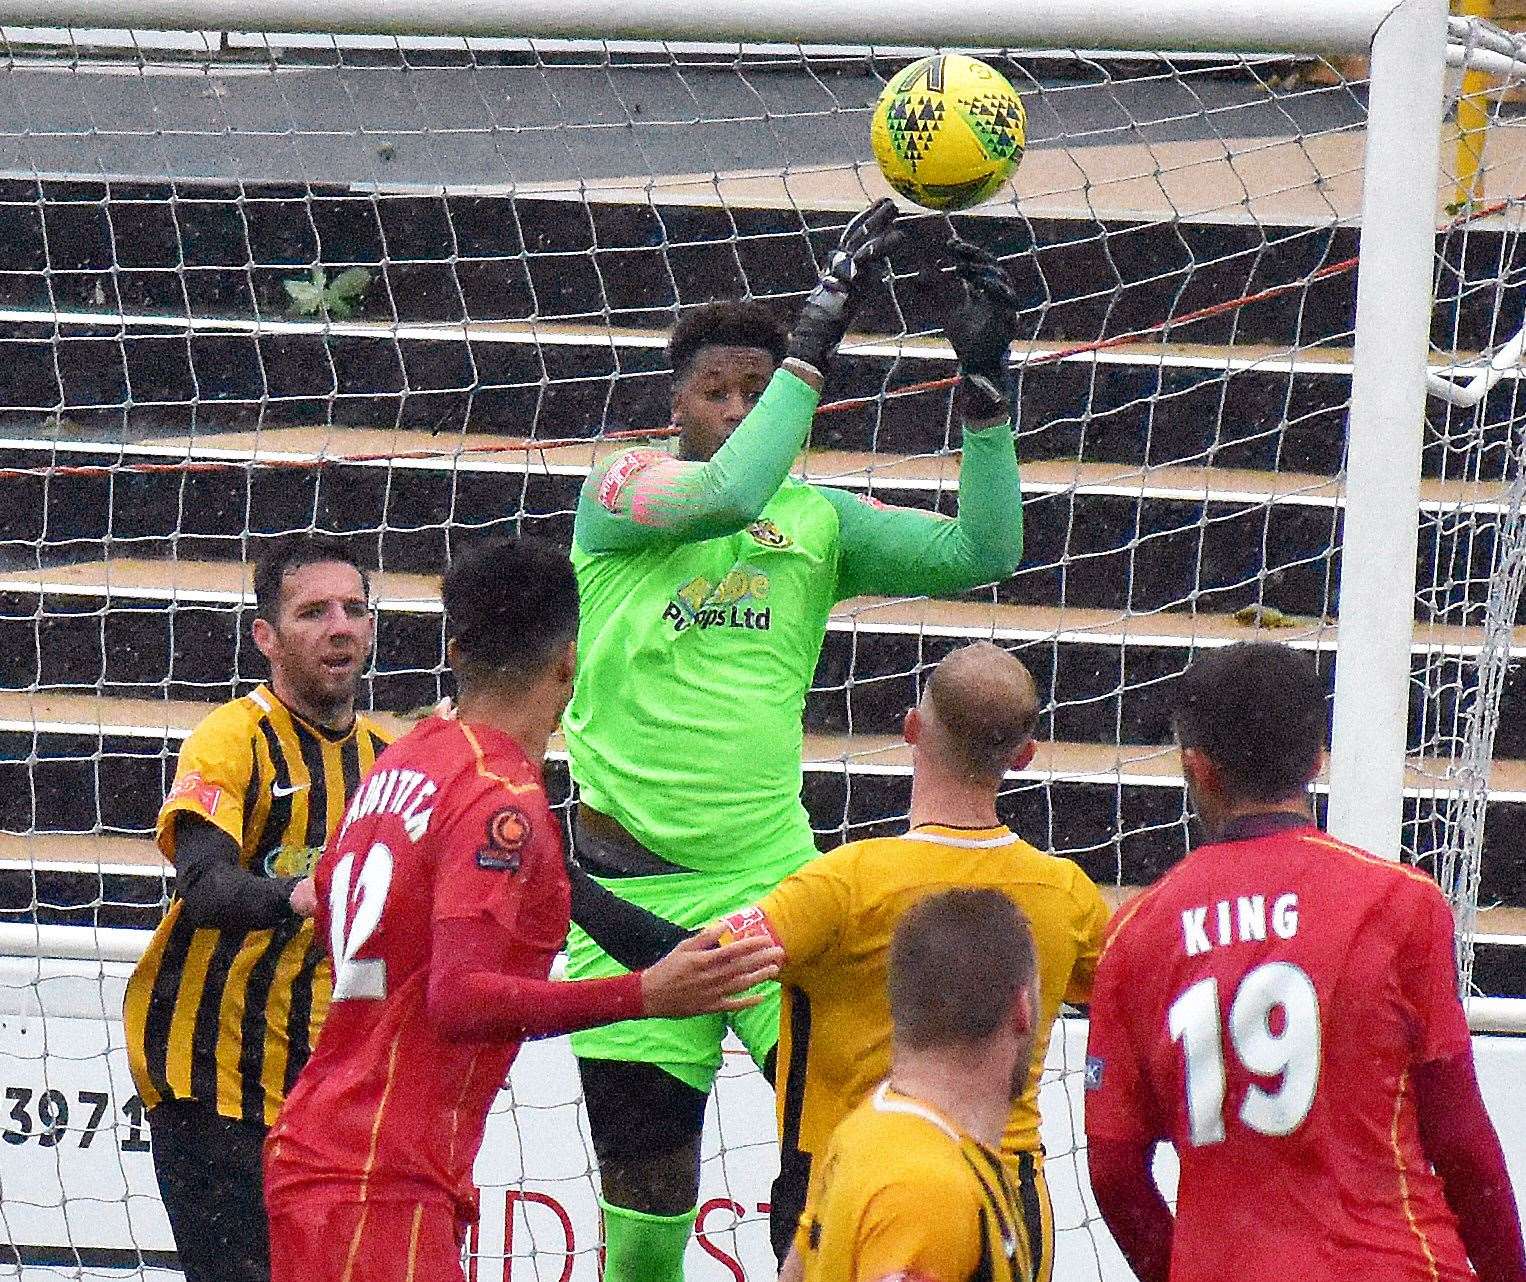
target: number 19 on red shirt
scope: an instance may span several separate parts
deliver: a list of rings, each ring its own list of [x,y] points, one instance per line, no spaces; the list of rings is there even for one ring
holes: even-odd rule
[[[1288,1136],[1301,1126],[1311,1111],[1320,1076],[1321,1028],[1318,996],[1311,980],[1299,966],[1286,962],[1270,962],[1250,970],[1239,983],[1229,1009],[1229,1041],[1237,1059],[1249,1074],[1280,1079],[1271,1091],[1252,1081],[1238,1110],[1239,1120],[1251,1130],[1266,1136]],[[1225,1140],[1226,1067],[1218,979],[1210,976],[1188,987],[1169,1008],[1168,1025],[1171,1039],[1182,1044],[1185,1066],[1184,1076],[1191,1143],[1198,1148]],[[1273,1011],[1282,1011],[1281,1030],[1273,1031]]]

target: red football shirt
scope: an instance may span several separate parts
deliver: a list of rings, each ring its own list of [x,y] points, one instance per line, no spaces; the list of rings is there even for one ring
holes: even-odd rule
[[[266,1144],[266,1189],[271,1208],[299,1206],[310,1198],[353,1200],[382,1197],[451,1203],[468,1216],[474,1199],[471,1172],[491,1105],[517,1053],[519,1040],[445,1040],[433,1030],[425,1008],[434,924],[487,913],[513,937],[501,971],[544,981],[568,930],[570,895],[559,828],[549,810],[539,769],[507,734],[431,717],[386,750],[362,784],[316,867],[318,937],[328,942],[335,969],[333,998],[314,1053],[299,1077]]]
[[[1092,1003],[1085,1127],[1091,1139],[1173,1142],[1181,1164],[1171,1282],[1270,1277],[1285,1270],[1299,1282],[1348,1282],[1355,1278],[1431,1282],[1472,1277],[1452,1213],[1422,1151],[1410,1078],[1414,1066],[1454,1056],[1470,1047],[1465,1015],[1457,995],[1451,911],[1435,884],[1419,871],[1367,855],[1303,823],[1289,829],[1269,815],[1241,823],[1245,837],[1200,848],[1117,915],[1099,965]]]

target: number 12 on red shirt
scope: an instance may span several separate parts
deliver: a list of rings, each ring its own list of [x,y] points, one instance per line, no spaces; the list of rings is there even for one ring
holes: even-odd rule
[[[378,842],[371,846],[364,859],[354,889],[355,904],[354,916],[350,919],[351,881],[356,854],[347,852],[335,866],[329,897],[330,944],[334,969],[332,1000],[368,999],[379,1000],[386,998],[386,964],[384,958],[358,959],[356,955],[379,926],[392,878],[394,862],[392,852],[386,844]]]
[[[1288,1136],[1302,1125],[1311,1110],[1320,1077],[1321,1033],[1319,1002],[1313,982],[1299,966],[1279,960],[1249,970],[1238,985],[1229,1009],[1229,1041],[1240,1063],[1249,1074],[1280,1079],[1275,1089],[1269,1091],[1251,1081],[1238,1111],[1239,1120],[1251,1130],[1266,1136]],[[1225,1140],[1226,1071],[1218,978],[1208,977],[1193,984],[1172,1003],[1167,1016],[1171,1040],[1181,1043],[1185,1062],[1184,1076],[1191,1143],[1198,1148]],[[1281,1031],[1273,1031],[1273,1011],[1282,1011]]]

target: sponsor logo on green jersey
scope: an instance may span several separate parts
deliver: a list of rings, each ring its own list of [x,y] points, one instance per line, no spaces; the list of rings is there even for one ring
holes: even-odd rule
[[[756,569],[738,567],[732,570],[716,584],[703,576],[693,578],[678,588],[664,610],[662,617],[672,623],[674,632],[682,632],[694,626],[702,630],[719,627],[764,631],[771,628],[771,608],[765,604],[769,591],[769,577]]]

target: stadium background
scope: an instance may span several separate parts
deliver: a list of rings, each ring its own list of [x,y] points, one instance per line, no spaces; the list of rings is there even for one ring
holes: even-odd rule
[[[432,703],[445,688],[434,578],[456,541],[480,530],[524,530],[564,540],[597,435],[667,422],[662,334],[680,306],[749,293],[793,306],[846,213],[883,189],[868,160],[866,107],[903,56],[862,51],[503,49],[225,40],[213,59],[180,58],[169,38],[149,52],[107,41],[58,61],[43,44],[11,46],[0,75],[0,638],[0,921],[146,930],[161,914],[172,880],[147,839],[181,739],[206,708],[258,681],[241,568],[269,535],[308,526],[350,534],[379,573],[379,646],[368,701],[394,713]],[[1030,106],[1030,149],[1011,200],[954,219],[961,234],[999,249],[1043,304],[1030,313],[1021,391],[1027,554],[1013,580],[958,602],[849,602],[836,612],[807,712],[806,800],[823,845],[893,829],[907,807],[910,765],[895,736],[927,665],[977,635],[1015,646],[1049,699],[1038,760],[1006,790],[1003,817],[1119,893],[1152,880],[1186,849],[1185,805],[1167,739],[1166,692],[1196,647],[1262,634],[1312,648],[1331,670],[1355,273],[1310,277],[1355,255],[1363,117],[1360,85],[1289,63],[1119,57],[1029,57],[1011,69]],[[929,218],[835,369],[826,397],[867,399],[818,420],[806,471],[896,502],[953,510],[946,389],[886,400],[884,391],[951,373],[924,267],[944,228]],[[1437,516],[1423,522],[1418,581],[1432,585],[1415,651],[1413,749],[1419,758],[1442,731],[1468,678],[1458,625],[1476,624],[1493,541]],[[1475,982],[1490,995],[1526,996],[1515,931],[1526,903],[1526,689],[1512,679],[1502,709]],[[1437,346],[1478,351],[1522,311],[1481,285],[1514,275],[1515,226],[1501,219],[1441,235]],[[313,269],[366,271],[353,319],[292,316],[292,291]],[[1460,483],[1452,411],[1432,402],[1424,496],[1438,513]],[[60,1165],[72,1138],[44,1153],[40,1089],[3,1136],[24,1156]],[[1516,380],[1498,389],[1479,455],[1504,474]],[[1513,129],[1495,129],[1486,197],[1512,195]],[[1415,858],[1432,856],[1432,802],[1419,787],[1407,801]],[[1182,318],[1270,290],[1272,295],[1186,324]],[[553,797],[569,795],[561,760],[551,762]],[[36,1047],[14,1053],[27,1074],[43,1061]],[[69,1057],[98,1074],[103,1048]]]

